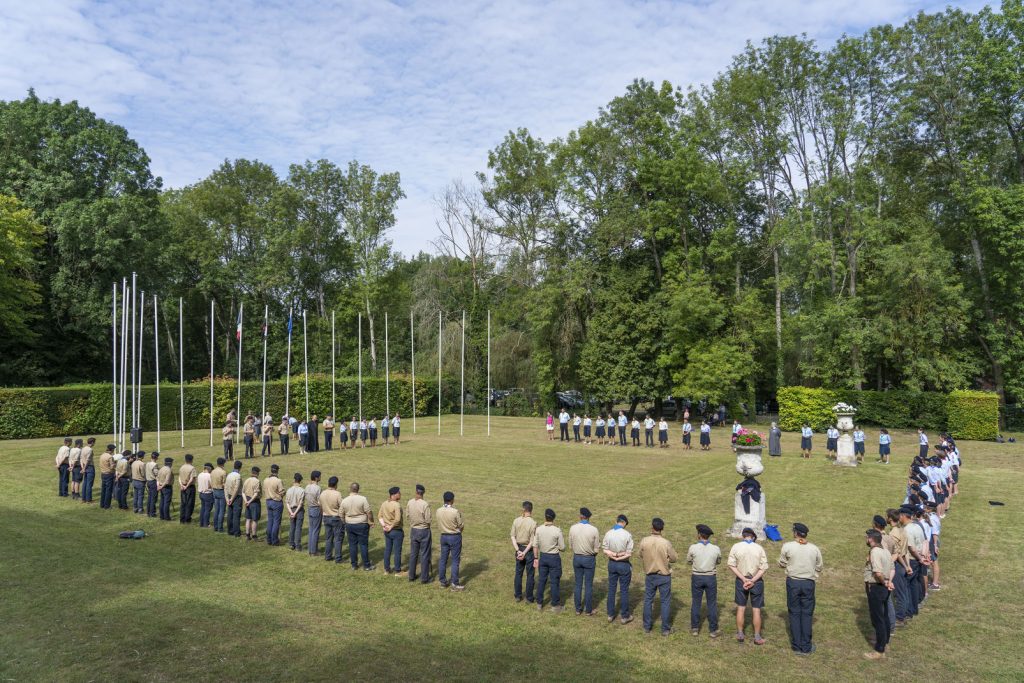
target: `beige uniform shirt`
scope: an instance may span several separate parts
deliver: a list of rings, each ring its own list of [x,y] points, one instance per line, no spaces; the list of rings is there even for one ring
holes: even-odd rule
[[[532,517],[520,516],[514,520],[511,530],[511,537],[516,544],[520,546],[528,546],[532,544],[534,534],[538,525]]]
[[[727,561],[727,566],[736,568],[745,578],[751,578],[759,571],[767,571],[768,565],[767,555],[762,547],[755,542],[748,543],[744,541],[740,541],[732,546]]]
[[[324,517],[339,517],[341,514],[342,498],[340,493],[335,489],[328,488],[320,493],[319,498],[319,503]]]
[[[222,433],[223,439],[227,440],[233,438],[234,432],[235,434],[235,430],[232,426],[225,425],[222,429]]]
[[[565,547],[565,543],[562,531],[559,527],[552,524],[545,523],[545,524],[538,526],[534,535],[534,544],[535,552],[542,554],[556,554],[561,552]]]
[[[779,565],[786,569],[787,578],[815,580],[819,577],[823,567],[823,561],[820,551],[817,546],[809,542],[802,544],[796,541],[791,541],[784,544],[781,551]]]
[[[334,427],[334,422],[329,419],[325,419],[323,423],[323,427],[325,432],[329,431],[333,431]]]
[[[319,508],[321,507],[320,499],[322,490],[320,486],[314,482],[306,486],[304,490],[305,507],[308,509]]]
[[[255,432],[254,424],[250,422],[246,422],[243,429],[243,434],[247,436],[253,436]]]
[[[406,507],[406,518],[411,527],[415,529],[429,529],[432,521],[432,512],[427,501],[420,499],[414,499],[409,501]]]
[[[159,470],[157,476],[157,483],[162,487],[170,485],[173,480],[173,472],[170,466],[164,465]]]
[[[70,447],[63,445],[59,449],[56,457],[55,464],[59,466],[68,462],[70,455]]]
[[[894,544],[891,554],[894,560],[898,562],[907,555],[907,549],[908,547],[906,533],[902,527],[894,526],[888,535],[892,540]]]
[[[242,485],[242,481],[240,473],[236,471],[233,471],[226,476],[225,481],[224,490],[226,499],[232,499],[239,495]]]
[[[634,541],[630,532],[625,528],[620,527],[618,528],[612,527],[604,536],[602,543],[602,549],[616,554],[627,553],[632,553],[634,549]]]
[[[285,491],[283,484],[280,478],[272,474],[263,481],[263,498],[269,501],[282,501]]]
[[[642,539],[637,550],[637,555],[643,565],[646,574],[655,574],[671,576],[671,564],[678,560],[677,554],[669,540],[660,535],[652,534]]]
[[[80,455],[80,466],[84,468],[92,464],[93,450],[90,446],[87,445],[82,448]]]
[[[287,436],[289,433],[289,426],[287,422],[282,422],[278,427],[278,432],[280,436]]]
[[[127,458],[123,458],[120,460],[116,461],[115,468],[115,474],[119,477],[117,478],[122,478],[128,475],[128,469],[129,467]]]
[[[144,467],[145,477],[146,481],[155,481],[157,477],[157,472],[159,469],[159,465],[155,461],[145,462]]]
[[[341,505],[345,518],[344,520],[346,524],[359,524],[368,522],[368,516],[371,511],[368,501],[365,497],[357,493],[351,493],[345,497]]]
[[[441,534],[461,534],[463,530],[464,524],[463,518],[460,511],[449,505],[445,505],[438,509],[435,514],[438,524],[438,528]]]
[[[888,551],[881,547],[875,547],[870,550],[869,555],[864,568],[864,581],[869,584],[874,584],[878,583],[873,574],[877,572],[882,576],[884,581],[888,581],[893,568],[893,563],[891,555]]]
[[[81,455],[81,448],[75,447],[70,449],[69,456],[69,465],[73,467],[77,466],[79,463]]]
[[[260,480],[255,476],[251,476],[246,479],[242,486],[242,492],[244,499],[247,499],[251,502],[260,498],[261,487]]]
[[[402,529],[402,511],[400,503],[396,501],[389,500],[382,503],[378,513],[378,520],[382,524],[390,525],[392,529]]]
[[[212,493],[211,482],[211,474],[203,470],[197,477],[196,484],[197,482],[197,493],[201,495],[205,493]]]
[[[601,551],[601,544],[599,531],[595,526],[589,523],[578,522],[570,527],[569,534],[569,545],[575,555],[595,556]]]
[[[218,466],[213,469],[210,476],[210,484],[212,489],[216,490],[225,488],[226,473],[224,469]]]
[[[139,460],[137,460],[131,464],[131,478],[136,481],[144,481],[146,477],[145,474],[145,469],[147,464]]]
[[[110,474],[114,473],[115,465],[112,453],[105,452],[100,455],[99,464],[101,474]]]
[[[715,575],[717,567],[721,559],[721,551],[718,546],[709,542],[705,543],[698,542],[690,546],[688,550],[686,560],[691,566],[693,575],[701,575],[706,576]]]
[[[193,465],[186,463],[180,467],[178,477],[180,486],[189,486],[195,483],[196,469]]]
[[[285,504],[291,509],[302,509],[305,499],[305,492],[304,488],[297,484],[293,484],[287,491],[285,495]]]
[[[264,423],[261,428],[261,433],[263,437],[268,437],[272,436],[273,425],[268,423]]]

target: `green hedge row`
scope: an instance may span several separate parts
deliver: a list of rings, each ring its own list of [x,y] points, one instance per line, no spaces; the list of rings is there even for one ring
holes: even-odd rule
[[[76,385],[72,388],[32,388],[0,389],[0,439],[45,437],[110,433],[113,428],[113,392],[110,384]],[[184,391],[185,428],[190,429],[209,427],[209,380],[186,384]],[[236,406],[237,383],[233,378],[217,377],[214,383],[214,423],[220,426],[228,412]],[[384,378],[363,379],[362,398],[364,416],[382,416],[387,406],[386,385]],[[331,411],[332,400],[330,376],[311,375],[309,382],[309,412],[323,416]],[[161,384],[160,399],[161,427],[165,430],[177,429],[180,421],[179,385]],[[412,415],[411,376],[395,374],[390,379],[390,410],[406,416]],[[338,415],[346,418],[358,412],[358,380],[354,378],[337,378],[335,396]],[[416,384],[417,415],[438,414],[437,378],[417,377]],[[156,388],[152,384],[141,387],[141,426],[146,433],[156,429]],[[285,411],[286,384],[283,379],[266,383],[266,407],[277,421]],[[241,389],[241,415],[260,412],[262,404],[262,382],[243,382]],[[305,385],[303,376],[292,377],[288,404],[290,412],[298,417],[305,411]],[[459,380],[445,378],[442,383],[442,412],[458,411],[459,403]]]
[[[782,387],[777,392],[780,428],[789,431],[798,431],[806,421],[816,430],[823,430],[836,419],[831,409],[837,402],[845,402],[857,408],[856,422],[896,429],[908,429],[922,427],[927,430],[947,430],[957,438],[972,439],[994,439],[998,433],[998,396],[993,393],[970,391],[955,391],[947,395],[939,392],[917,392],[905,390],[876,391],[838,390],[801,387]]]

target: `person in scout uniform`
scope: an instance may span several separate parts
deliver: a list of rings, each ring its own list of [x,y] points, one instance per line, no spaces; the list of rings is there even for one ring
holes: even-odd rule
[[[754,633],[753,643],[762,646],[765,642],[761,632],[762,621],[761,612],[764,606],[764,586],[763,577],[768,569],[767,555],[762,547],[755,543],[757,536],[755,531],[749,527],[742,530],[742,540],[732,546],[726,564],[736,577],[735,585],[736,621],[737,631],[736,640],[744,643],[745,613],[748,603],[751,608]]]
[[[551,608],[554,613],[560,613],[563,609],[560,600],[560,580],[562,569],[560,552],[564,550],[565,544],[561,529],[553,524],[557,514],[549,507],[545,512],[545,522],[543,526],[538,527],[534,535],[535,567],[539,570],[538,575],[535,600],[539,611],[543,609],[543,600],[546,586],[550,583]]]
[[[342,515],[342,495],[337,491],[338,477],[332,475],[328,480],[328,488],[319,493],[319,503],[321,508],[325,534],[325,562],[333,559],[336,564],[342,563],[342,545],[344,537],[344,523]]]
[[[157,480],[157,476],[160,466],[158,462],[159,452],[152,452],[150,461],[145,464],[144,468],[146,481],[147,495],[147,515],[150,517],[157,517],[158,499]],[[140,451],[140,461],[146,453]]]
[[[283,500],[285,492],[282,482],[278,475],[280,466],[275,463],[271,467],[271,474],[262,483],[262,496],[266,503],[267,513],[267,536],[266,541],[268,545],[275,546],[279,545],[279,535],[284,505]]]
[[[462,535],[464,527],[464,522],[461,512],[454,507],[454,492],[446,491],[443,495],[444,504],[435,512],[441,537],[439,561],[439,578],[440,584],[444,589],[449,587],[454,591],[461,591],[465,588],[459,581],[459,572],[462,548]],[[447,574],[450,566],[450,576]]]
[[[596,566],[596,557],[601,548],[601,542],[598,529],[590,523],[591,511],[583,506],[579,511],[579,521],[571,526],[569,532],[569,545],[573,553],[574,587],[574,604],[577,615],[593,616],[593,583]]]
[[[197,474],[196,469],[192,464],[194,459],[193,454],[185,454],[185,464],[180,468],[178,477],[180,490],[180,499],[179,522],[183,524],[190,524],[192,520],[192,515],[194,510],[196,490],[195,486]]]
[[[251,470],[251,476],[243,482],[241,492],[242,504],[245,509],[246,531],[247,540],[254,541],[258,540],[258,523],[261,516],[262,508],[260,500],[261,486],[259,476],[261,469],[255,466]]]
[[[374,525],[374,521],[371,509],[366,497],[360,494],[360,485],[354,481],[350,486],[350,493],[342,502],[345,530],[348,534],[350,561],[353,570],[358,569],[361,558],[363,571],[372,571],[375,567],[369,562],[368,541],[370,528]]]
[[[173,472],[172,468],[173,462],[173,458],[167,456],[164,460],[164,465],[159,470],[157,474],[157,489],[160,500],[160,519],[164,521],[171,521],[171,515],[170,511],[172,496]]]
[[[55,462],[55,466],[58,476],[58,497],[68,497],[69,470],[70,466],[69,462],[72,440],[69,436],[63,439],[63,444],[59,447]]]
[[[417,580],[417,574],[421,582],[425,584],[430,582],[430,568],[432,539],[431,528],[432,512],[428,503],[424,500],[425,488],[422,484],[416,484],[415,489],[415,497],[406,505],[406,518],[411,530],[410,552],[408,577],[410,582]]]
[[[145,494],[147,489],[146,474],[147,463],[141,458],[140,458],[131,463],[130,470],[131,485],[133,492],[133,512],[140,515],[144,512],[145,500]]]
[[[671,584],[671,565],[679,559],[670,541],[663,536],[664,522],[661,518],[654,517],[651,524],[651,534],[642,539],[637,550],[637,555],[645,571],[645,589],[643,615],[643,628],[646,633],[651,633],[653,628],[653,604],[656,594],[660,594],[660,606],[661,636],[669,636],[673,631],[670,618]]]
[[[873,528],[866,531],[866,543],[869,549],[864,569],[864,580],[870,618],[875,634],[874,651],[864,654],[865,659],[878,660],[883,658],[891,635],[888,608],[889,595],[893,588],[892,578],[893,570],[893,561],[890,553],[882,547],[882,534],[878,529]]]
[[[402,549],[404,538],[400,487],[393,486],[388,490],[389,498],[381,504],[378,514],[378,520],[384,533],[385,540],[384,561],[384,571],[386,575],[392,575],[400,576],[404,573],[402,569]]]
[[[518,603],[524,599],[523,578],[526,574],[525,598],[531,605],[534,601],[534,554],[533,549],[534,535],[537,525],[532,516],[533,505],[531,501],[522,502],[521,514],[513,521],[510,537],[515,556],[515,573],[513,586],[514,598]]]
[[[619,514],[612,528],[605,534],[602,543],[602,550],[608,559],[608,580],[607,611],[608,623],[613,622],[618,613],[621,624],[625,625],[633,620],[629,607],[628,593],[632,571],[630,560],[634,547],[632,535],[627,531],[628,519],[625,514]],[[616,594],[617,590],[619,595],[618,610],[616,610]]]
[[[812,653],[815,649],[812,640],[812,623],[815,606],[815,592],[816,582],[823,568],[822,556],[817,546],[807,541],[808,527],[798,521],[792,525],[795,540],[783,544],[778,565],[786,570],[787,606],[789,614],[791,647],[796,654],[805,655]]]
[[[240,460],[234,462],[232,471],[225,478],[224,492],[228,518],[227,533],[237,538],[241,538],[241,523],[243,504],[243,499],[241,493],[243,482],[241,475],[242,463]]]
[[[114,454],[116,447],[114,444],[108,444],[106,451],[100,457],[99,462],[101,482],[101,488],[100,507],[104,509],[110,509],[113,495],[115,468]],[[137,509],[136,512],[141,512],[141,509]]]
[[[699,635],[701,603],[706,597],[708,623],[711,638],[720,637],[717,597],[717,566],[721,560],[721,549],[709,540],[713,533],[711,528],[704,524],[696,525],[697,541],[689,547],[686,560],[691,566],[691,635],[695,636]]]
[[[292,486],[288,489],[285,495],[285,507],[288,514],[290,524],[289,531],[289,548],[296,551],[301,550],[302,529],[304,518],[305,491],[301,483],[303,478],[300,473],[294,473]]]

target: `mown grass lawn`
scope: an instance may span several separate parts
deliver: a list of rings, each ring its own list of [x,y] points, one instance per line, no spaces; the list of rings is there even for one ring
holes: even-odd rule
[[[875,433],[869,433],[869,463],[855,469],[836,468],[823,459],[823,438],[812,461],[797,457],[798,435],[784,435],[785,457],[768,459],[763,476],[769,520],[786,533],[793,520],[807,523],[826,560],[815,615],[816,655],[796,658],[788,647],[783,571],[777,568],[779,545],[767,543],[766,646],[738,645],[732,637],[732,583],[723,567],[718,576],[724,637],[716,641],[688,635],[689,579],[685,565],[677,569],[672,600],[677,633],[668,639],[643,634],[640,623],[608,625],[605,618],[543,613],[512,600],[513,560],[507,534],[523,499],[554,509],[565,532],[582,504],[588,506],[602,535],[619,512],[627,513],[638,540],[655,514],[666,519],[666,535],[683,555],[698,521],[711,525],[726,555],[737,475],[725,430],[715,430],[712,452],[682,451],[676,424],[670,450],[549,443],[540,420],[493,418],[493,436],[485,437],[483,417],[466,418],[466,437],[458,437],[458,416],[451,416],[438,437],[435,420],[421,419],[415,436],[407,418],[402,446],[271,458],[282,465],[282,478],[316,469],[361,484],[375,512],[390,486],[400,485],[406,500],[421,482],[433,507],[450,488],[466,518],[463,564],[465,592],[458,594],[383,575],[380,527],[371,534],[372,574],[291,552],[184,526],[57,498],[53,460],[59,439],[0,442],[0,681],[359,680],[911,680],[979,681],[1021,680],[1020,625],[1024,619],[1023,446],[963,441],[961,491],[943,525],[943,591],[933,594],[911,628],[897,632],[885,663],[863,661],[870,627],[862,585],[863,533],[873,514],[902,501],[906,468],[916,448],[915,436],[896,433],[892,466],[871,464]],[[216,456],[205,431],[187,432],[186,443],[200,465]],[[607,572],[599,560],[594,596],[603,615]],[[177,433],[167,433],[163,453],[183,462]],[[563,560],[562,594],[571,600],[572,572],[568,553]],[[153,536],[141,541],[120,541],[117,532],[142,527]],[[638,604],[643,582],[635,567],[631,601]]]

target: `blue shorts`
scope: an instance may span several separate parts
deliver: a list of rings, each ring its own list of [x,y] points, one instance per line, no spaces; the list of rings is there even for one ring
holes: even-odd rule
[[[854,448],[855,454],[863,455],[865,452],[865,444],[863,441],[859,442],[855,441],[854,444]]]
[[[890,455],[891,450],[891,446],[888,444],[880,444],[879,449],[879,454],[883,456]]]
[[[837,450],[837,438],[827,438],[827,450],[832,451]]]
[[[757,580],[749,590],[743,589],[743,582],[738,578],[736,578],[735,585],[735,603],[741,607],[747,606],[748,602],[752,608],[761,609],[764,605],[764,586],[763,579]]]
[[[258,499],[251,502],[246,506],[245,515],[245,520],[258,521],[260,520],[262,510],[260,501]]]
[[[801,450],[805,450],[809,451],[812,447],[812,437],[801,437]]]

